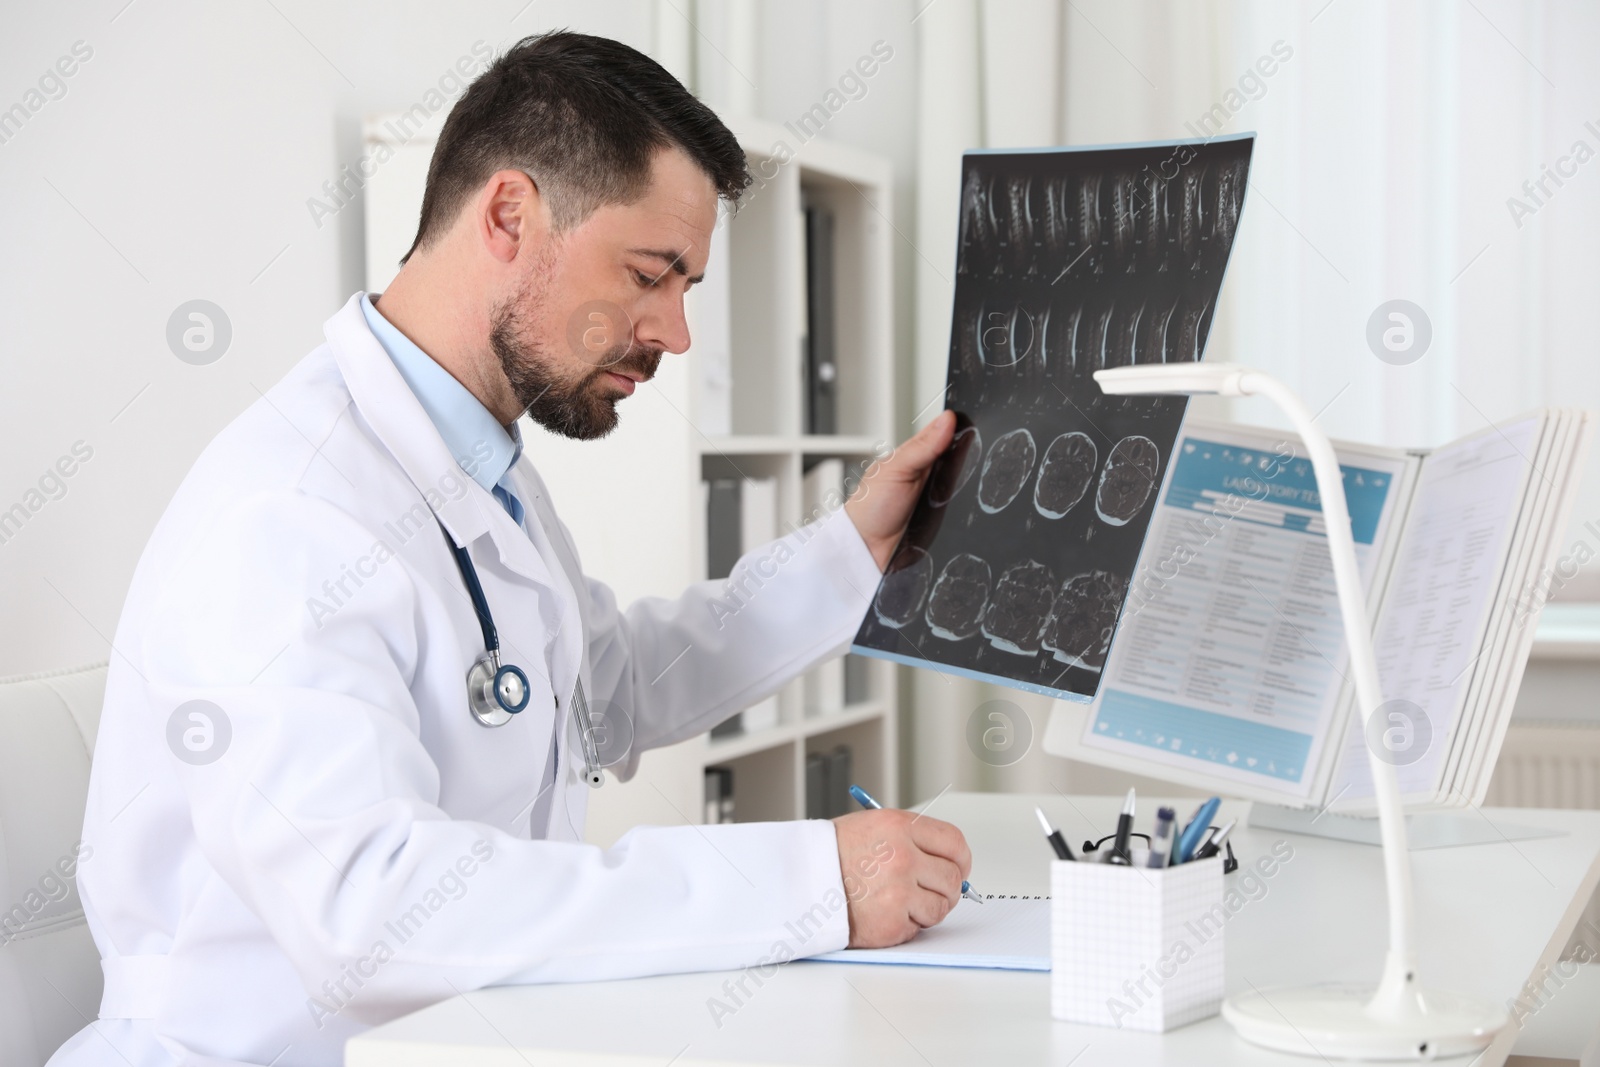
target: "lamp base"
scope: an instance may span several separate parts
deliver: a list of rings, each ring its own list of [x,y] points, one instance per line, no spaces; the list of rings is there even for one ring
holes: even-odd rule
[[[1372,986],[1325,985],[1243,993],[1226,999],[1221,1014],[1245,1041],[1275,1050],[1327,1059],[1398,1061],[1424,1061],[1472,1053],[1487,1047],[1508,1020],[1504,1010],[1487,1003],[1449,993],[1421,992],[1413,994],[1424,1008],[1418,1014],[1386,1019],[1368,1011],[1375,995]]]

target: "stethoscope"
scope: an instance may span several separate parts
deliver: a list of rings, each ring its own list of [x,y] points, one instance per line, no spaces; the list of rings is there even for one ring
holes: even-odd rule
[[[474,608],[481,630],[486,652],[474,662],[467,676],[469,709],[476,720],[485,727],[501,727],[528,705],[532,689],[522,668],[500,662],[500,642],[484,592],[467,549],[459,545],[444,531]],[[603,785],[604,778],[589,730],[587,703],[580,675],[577,680],[571,705],[584,763],[584,779],[593,789]]]

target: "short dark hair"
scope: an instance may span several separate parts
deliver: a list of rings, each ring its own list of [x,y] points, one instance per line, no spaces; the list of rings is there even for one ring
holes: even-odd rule
[[[679,147],[710,177],[720,197],[734,203],[751,180],[742,148],[721,120],[653,59],[626,45],[604,38],[559,30],[525,38],[495,60],[452,107],[437,141],[429,167],[417,236],[407,256],[431,243],[449,227],[464,205],[498,169],[515,168],[528,172],[548,201],[557,231],[577,225],[601,205],[632,202],[646,194],[654,155],[661,148]]]

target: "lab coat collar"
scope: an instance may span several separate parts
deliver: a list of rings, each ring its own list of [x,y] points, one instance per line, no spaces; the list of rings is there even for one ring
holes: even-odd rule
[[[361,294],[361,308],[365,319],[464,471],[486,490],[492,492],[521,454],[523,444],[515,423],[509,428],[502,426],[475,395],[389,321],[373,303],[369,294]]]
[[[487,532],[492,536],[502,564],[512,571],[547,588],[557,589],[548,568],[525,531],[512,520],[499,503],[472,478],[462,478],[468,491],[456,497],[449,494],[444,478],[460,479],[464,472],[421,404],[371,330],[360,305],[365,293],[358,292],[325,325],[325,336],[358,411],[394,457],[458,546],[466,546]]]

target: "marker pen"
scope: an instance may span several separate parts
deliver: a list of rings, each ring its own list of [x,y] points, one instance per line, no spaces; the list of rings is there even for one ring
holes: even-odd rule
[[[1127,865],[1131,863],[1129,847],[1136,805],[1134,789],[1130,787],[1121,813],[1118,818],[1116,834],[1112,851],[1107,861],[1114,864]]]
[[[1167,867],[1171,849],[1171,841],[1176,816],[1173,808],[1164,806],[1158,809],[1157,819],[1152,839],[1148,868],[1159,868]]]
[[[1036,814],[1048,842],[1054,851],[1058,860],[1073,862],[1076,858],[1071,851],[1059,829],[1052,828],[1042,809],[1035,807]]]

